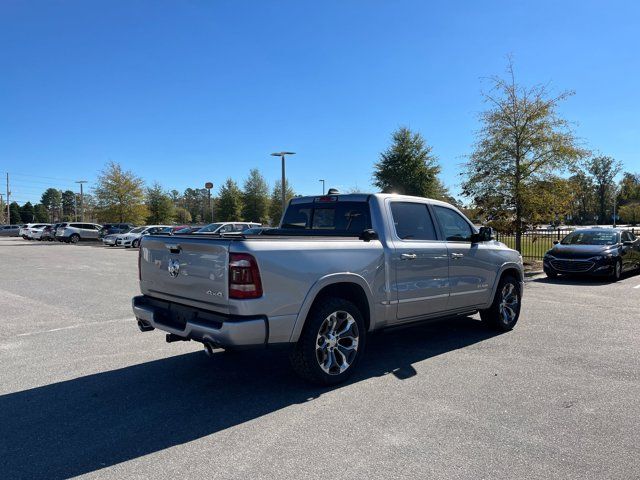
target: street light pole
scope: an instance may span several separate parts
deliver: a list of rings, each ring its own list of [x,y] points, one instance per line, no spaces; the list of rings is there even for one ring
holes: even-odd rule
[[[284,152],[280,152],[272,153],[271,156],[281,157],[281,192],[282,210],[284,214],[286,207],[286,186],[285,163],[285,155],[295,155],[295,152],[288,152],[282,151]]]
[[[323,183],[322,184],[322,193],[324,196],[325,192],[325,179],[319,179],[319,182]]]
[[[84,222],[84,212],[83,193],[83,184],[88,182],[84,180],[74,182],[80,184],[80,201],[81,217],[81,221]]]
[[[208,195],[209,207],[211,214],[211,218],[210,220],[212,224],[213,222],[213,205],[211,199],[211,190],[213,187],[213,183],[211,182],[205,182],[205,187],[208,191]]]

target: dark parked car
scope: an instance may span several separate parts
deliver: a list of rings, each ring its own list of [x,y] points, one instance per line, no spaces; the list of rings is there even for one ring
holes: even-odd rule
[[[628,230],[609,228],[591,228],[577,230],[569,234],[545,254],[543,265],[544,271],[548,277],[553,278],[560,274],[579,274],[603,276],[608,276],[615,281],[619,279],[624,272],[640,268],[640,239]]]
[[[135,228],[135,225],[128,223],[116,223],[112,224],[105,224],[99,233],[99,238],[101,239],[107,235],[111,235],[115,234],[126,233],[130,231],[131,229]]]
[[[55,234],[56,230],[60,224],[56,224],[44,227],[40,240],[45,241],[43,240],[51,241],[55,240]]]

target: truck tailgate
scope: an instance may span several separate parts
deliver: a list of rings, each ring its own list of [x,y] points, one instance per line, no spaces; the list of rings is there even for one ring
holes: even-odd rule
[[[221,238],[200,238],[172,236],[149,236],[142,239],[140,250],[140,286],[143,294],[196,307],[203,308],[221,313],[229,313],[228,294],[228,261],[230,240]]]

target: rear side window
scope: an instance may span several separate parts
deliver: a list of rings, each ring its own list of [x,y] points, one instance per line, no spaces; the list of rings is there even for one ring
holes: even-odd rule
[[[368,202],[348,202],[332,201],[298,204],[293,204],[288,207],[282,225],[282,229],[292,229],[324,231],[340,234],[361,234],[363,230],[371,228],[371,222]]]
[[[471,227],[467,221],[462,216],[452,209],[440,206],[434,206],[435,215],[447,241],[471,241],[471,237],[473,232]]]
[[[395,228],[397,236],[403,240],[436,240],[437,238],[433,222],[426,204],[406,202],[391,202],[391,209]]]

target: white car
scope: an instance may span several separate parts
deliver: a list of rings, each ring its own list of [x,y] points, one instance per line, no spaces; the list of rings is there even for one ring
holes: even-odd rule
[[[127,248],[131,247],[136,248],[140,245],[140,240],[142,236],[160,233],[171,233],[173,227],[166,225],[153,225],[149,226],[145,226],[137,227],[124,234],[119,234],[116,238],[116,246],[123,246]]]
[[[31,240],[35,238],[40,238],[40,237],[45,226],[49,226],[50,224],[43,223],[37,224],[33,223],[29,223],[24,225],[20,229],[19,234],[22,238],[26,239]],[[37,233],[38,237],[33,236]]]
[[[247,222],[216,222],[205,226],[194,232],[194,234],[211,234],[236,233],[240,233],[251,228],[261,227],[261,223]]]

